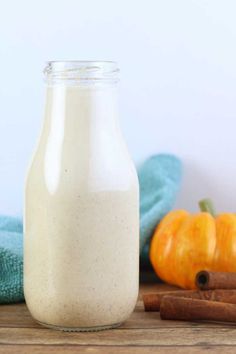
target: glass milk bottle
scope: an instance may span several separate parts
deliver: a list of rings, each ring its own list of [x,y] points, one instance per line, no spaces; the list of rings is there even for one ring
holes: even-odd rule
[[[26,303],[34,319],[43,325],[58,329],[73,331],[95,330],[116,327],[128,318],[135,306],[138,292],[139,234],[139,195],[137,175],[121,133],[118,120],[117,95],[118,68],[114,62],[49,62],[45,68],[46,82],[46,104],[44,122],[40,138],[27,177],[25,195],[24,241],[24,288]]]

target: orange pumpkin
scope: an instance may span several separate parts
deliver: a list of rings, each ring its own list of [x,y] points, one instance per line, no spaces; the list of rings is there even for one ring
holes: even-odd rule
[[[157,275],[164,281],[170,284],[176,285],[186,289],[195,289],[195,279],[196,273],[202,270],[225,271],[236,272],[236,215],[229,213],[221,214],[215,217],[211,202],[208,200],[204,200],[199,203],[202,212],[192,215],[186,211],[182,210],[172,211],[165,216],[156,229],[152,238],[150,248],[150,259],[153,267]]]

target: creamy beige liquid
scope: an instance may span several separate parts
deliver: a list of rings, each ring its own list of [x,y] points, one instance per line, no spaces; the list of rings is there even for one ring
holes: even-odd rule
[[[56,327],[82,329],[115,325],[127,319],[133,310],[138,296],[139,216],[138,183],[136,173],[122,138],[116,117],[116,91],[110,87],[85,87],[56,85],[47,89],[46,109],[43,131],[27,178],[25,199],[24,288],[27,305],[33,317],[39,322]]]

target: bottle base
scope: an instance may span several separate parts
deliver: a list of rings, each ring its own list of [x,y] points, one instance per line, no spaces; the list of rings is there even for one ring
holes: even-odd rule
[[[36,322],[45,327],[56,330],[60,331],[69,332],[92,332],[105,330],[117,328],[117,327],[121,326],[122,323],[118,323],[114,324],[101,326],[87,327],[67,327],[52,325],[48,324],[38,321],[36,321]]]

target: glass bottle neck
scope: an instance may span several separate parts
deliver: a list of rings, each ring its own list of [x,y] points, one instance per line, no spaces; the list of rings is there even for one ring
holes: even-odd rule
[[[48,64],[46,70],[45,68],[47,88],[45,118],[45,131],[58,138],[69,137],[70,141],[78,139],[78,132],[87,136],[87,140],[92,135],[97,135],[99,130],[101,135],[108,135],[113,136],[118,130],[117,87],[117,74],[118,70],[116,64],[111,62],[53,62]]]
[[[50,85],[47,87],[46,102],[46,117],[47,121],[54,121],[54,128],[58,124],[64,124],[72,126],[77,127],[91,126],[91,125],[99,127],[103,126],[103,129],[107,130],[117,124],[118,110],[117,89],[116,85],[90,85],[86,86],[74,85],[70,86],[66,85]]]

